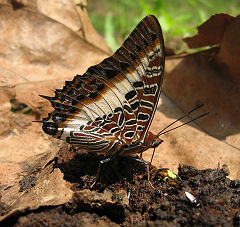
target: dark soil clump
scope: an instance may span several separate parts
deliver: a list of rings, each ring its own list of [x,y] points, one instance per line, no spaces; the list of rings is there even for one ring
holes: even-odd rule
[[[60,168],[64,175],[64,179],[69,182],[71,188],[75,193],[71,202],[57,207],[42,207],[34,211],[29,211],[7,219],[2,224],[9,226],[124,226],[238,226],[239,222],[240,194],[240,184],[238,179],[234,181],[227,178],[229,172],[226,165],[221,168],[213,169],[199,170],[190,166],[179,166],[177,176],[165,169],[151,171],[151,181],[154,187],[151,187],[148,181],[146,171],[146,166],[142,163],[127,157],[118,158],[102,167],[99,179],[93,188],[89,188],[94,181],[98,166],[98,162],[105,157],[94,154],[76,153],[73,148],[69,150],[65,147],[60,150],[58,158],[55,164],[55,168]],[[186,191],[195,197],[190,198],[186,198]],[[104,195],[106,199],[101,199]]]

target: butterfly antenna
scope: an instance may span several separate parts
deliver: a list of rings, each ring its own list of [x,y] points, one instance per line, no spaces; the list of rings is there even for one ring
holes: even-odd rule
[[[169,132],[173,130],[183,126],[200,118],[210,113],[211,112],[207,112],[203,114],[202,114],[199,116],[183,124],[171,129],[166,131],[159,134],[157,135],[159,136]]]
[[[45,121],[41,120],[34,120],[36,121],[31,121],[34,122],[41,123],[45,123]]]
[[[196,110],[202,107],[203,106],[205,105],[203,104],[201,104],[195,107],[191,110],[182,116],[178,119],[173,122],[161,130],[157,135],[158,138],[162,133],[164,131],[171,126],[182,119],[183,118],[185,117]]]
[[[171,131],[180,127],[182,127],[182,126],[194,121],[208,114],[209,114],[209,112],[199,115],[201,116],[196,117],[193,119],[183,124],[169,130],[165,131],[168,128],[172,125],[174,124],[194,111],[202,107],[203,106],[205,105],[203,104],[201,104],[195,107],[191,110],[182,116],[178,119],[173,122],[160,131],[157,135],[158,138],[159,136]],[[151,159],[150,163],[151,165],[154,156],[155,150],[155,148],[154,148]]]

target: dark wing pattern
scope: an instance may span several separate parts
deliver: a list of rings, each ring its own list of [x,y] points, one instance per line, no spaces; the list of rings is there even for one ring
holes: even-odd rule
[[[60,90],[55,90],[55,97],[50,97],[42,96],[50,101],[55,110],[46,118],[43,119],[43,129],[46,133],[67,141],[69,143],[76,144],[89,151],[98,152],[103,152],[107,154],[114,154],[123,144],[130,144],[137,141],[143,142],[150,126],[153,117],[155,112],[161,89],[164,69],[164,46],[161,28],[157,19],[153,16],[146,16],[137,26],[119,49],[111,57],[107,58],[97,65],[91,67],[82,75],[76,75],[72,81],[66,81],[65,86]]]

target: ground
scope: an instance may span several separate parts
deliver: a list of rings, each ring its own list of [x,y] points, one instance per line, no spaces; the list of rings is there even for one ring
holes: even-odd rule
[[[90,189],[91,184],[94,182],[99,160],[103,157],[95,154],[76,153],[73,148],[68,149],[66,145],[65,147],[61,148],[58,157],[54,161],[54,168],[59,168],[64,174],[64,178],[69,184],[74,193],[72,201],[59,206],[49,207],[42,207],[36,210],[16,214],[4,220],[2,224],[8,226],[80,226],[129,226],[234,226],[239,224],[240,190],[240,180],[231,180],[227,178],[229,171],[226,165],[221,168],[200,170],[190,166],[179,166],[177,176],[166,170],[168,169],[154,170],[151,173],[151,180],[153,187],[148,183],[145,165],[132,159],[125,157],[116,159],[116,161],[104,166],[101,170],[100,177],[94,187]],[[26,180],[20,182],[21,190],[28,190],[34,183],[30,184]],[[191,193],[197,201],[194,202],[187,198],[185,192]],[[8,209],[7,205],[2,204],[0,208],[2,213]],[[32,178],[28,180],[34,182]]]

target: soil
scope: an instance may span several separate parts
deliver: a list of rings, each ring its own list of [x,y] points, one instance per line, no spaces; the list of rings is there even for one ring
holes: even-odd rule
[[[71,188],[75,193],[71,202],[59,206],[51,207],[42,207],[33,211],[26,211],[7,218],[1,224],[1,226],[103,226],[239,226],[240,220],[240,180],[231,180],[227,178],[229,171],[225,164],[222,168],[199,170],[190,166],[179,166],[177,176],[166,169],[154,169],[151,165],[151,180],[153,187],[149,184],[147,177],[146,165],[133,159],[126,157],[120,157],[102,166],[99,178],[93,188],[89,189],[95,179],[99,161],[105,158],[96,154],[76,153],[74,148],[69,148],[66,146],[60,149],[59,154],[55,161],[54,168],[59,168],[64,174],[64,178],[69,184]],[[4,213],[9,207],[2,205],[0,207],[0,213]],[[111,199],[101,200],[101,196],[103,197],[109,194]],[[186,192],[193,196],[192,200],[186,197]],[[100,196],[100,199],[92,201],[94,196]],[[21,190],[25,190],[24,186],[24,182],[21,182]]]

